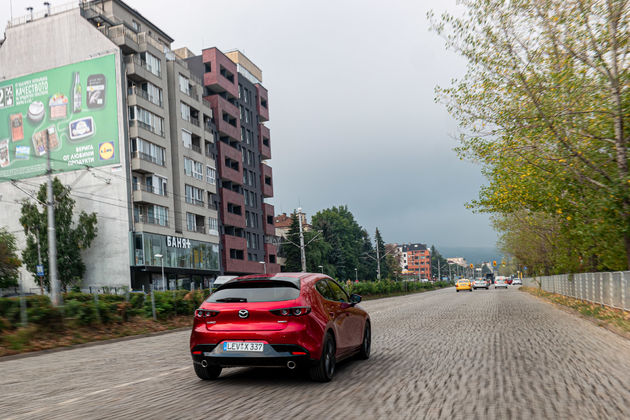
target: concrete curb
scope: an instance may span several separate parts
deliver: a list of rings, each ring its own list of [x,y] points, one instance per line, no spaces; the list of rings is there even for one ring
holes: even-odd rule
[[[181,327],[173,329],[135,335],[124,336],[105,340],[95,341],[67,346],[36,351],[4,356],[0,357],[0,363],[7,361],[39,356],[45,354],[53,353],[81,348],[90,347],[100,345],[132,340],[149,337],[162,335],[170,333],[191,330],[191,326],[187,327]]]

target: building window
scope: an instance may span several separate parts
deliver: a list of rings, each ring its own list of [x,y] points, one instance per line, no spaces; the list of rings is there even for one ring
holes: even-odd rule
[[[203,195],[204,191],[203,190],[190,185],[185,184],[185,199],[186,203],[202,206],[204,205],[203,199]]]
[[[143,52],[139,54],[146,63],[147,69],[156,76],[161,77],[161,60],[156,57],[152,54],[148,52]]]
[[[216,170],[213,168],[209,166],[206,166],[206,182],[214,185],[216,182]]]
[[[218,230],[218,219],[214,217],[208,217],[208,232],[209,234],[218,236],[219,235]]]
[[[186,213],[187,223],[187,230],[191,231],[195,231],[197,230],[196,219],[196,215],[192,213]]]
[[[242,209],[240,205],[238,205],[231,203],[228,202],[227,207],[227,212],[237,215],[242,215]]]
[[[180,103],[181,114],[181,118],[186,121],[189,121],[190,123],[191,117],[190,107],[188,105],[183,102]]]
[[[192,144],[192,136],[191,132],[184,130],[182,130],[182,142],[184,147],[187,148],[191,148]]]
[[[233,259],[243,260],[243,256],[244,254],[243,250],[234,249],[230,249],[230,258]]]
[[[163,118],[160,117],[141,107],[133,106],[129,108],[129,120],[135,121],[143,128],[161,136],[164,136],[163,123]]]
[[[190,86],[188,78],[185,77],[181,74],[179,74],[179,85],[180,91],[188,95],[190,95]]]
[[[153,163],[160,166],[165,166],[165,149],[159,146],[140,138],[133,138],[132,141],[132,148],[133,156]]]

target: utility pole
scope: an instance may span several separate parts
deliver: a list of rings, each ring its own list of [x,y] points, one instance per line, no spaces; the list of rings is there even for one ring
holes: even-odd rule
[[[297,210],[298,214],[299,230],[300,248],[301,254],[301,264],[302,272],[306,272],[306,261],[305,252],[304,237],[303,233],[302,220],[301,216],[302,212],[302,208],[298,208]]]
[[[380,281],[381,279],[380,257],[379,248],[379,244],[377,239],[376,241],[376,246],[377,272],[377,280]]]
[[[56,237],[54,201],[53,185],[51,161],[50,138],[46,132],[47,152],[47,207],[49,259],[49,276],[51,292],[51,298],[53,306],[61,306],[62,304],[60,293],[60,287],[57,275],[57,260]]]

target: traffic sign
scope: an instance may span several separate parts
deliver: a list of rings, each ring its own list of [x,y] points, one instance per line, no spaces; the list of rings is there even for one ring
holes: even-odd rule
[[[495,268],[497,265],[496,259],[495,261],[494,259],[492,263]]]
[[[472,269],[474,268],[474,264],[472,262],[470,265],[471,270]]]
[[[44,275],[44,266],[42,265],[37,265],[36,268],[37,276],[43,277]]]

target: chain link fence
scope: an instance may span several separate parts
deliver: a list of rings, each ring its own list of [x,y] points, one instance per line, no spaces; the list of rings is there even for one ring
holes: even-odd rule
[[[630,271],[623,272],[584,273],[574,274],[567,274],[526,278],[523,279],[523,286],[539,288],[543,290],[554,293],[619,309],[630,310]]]

